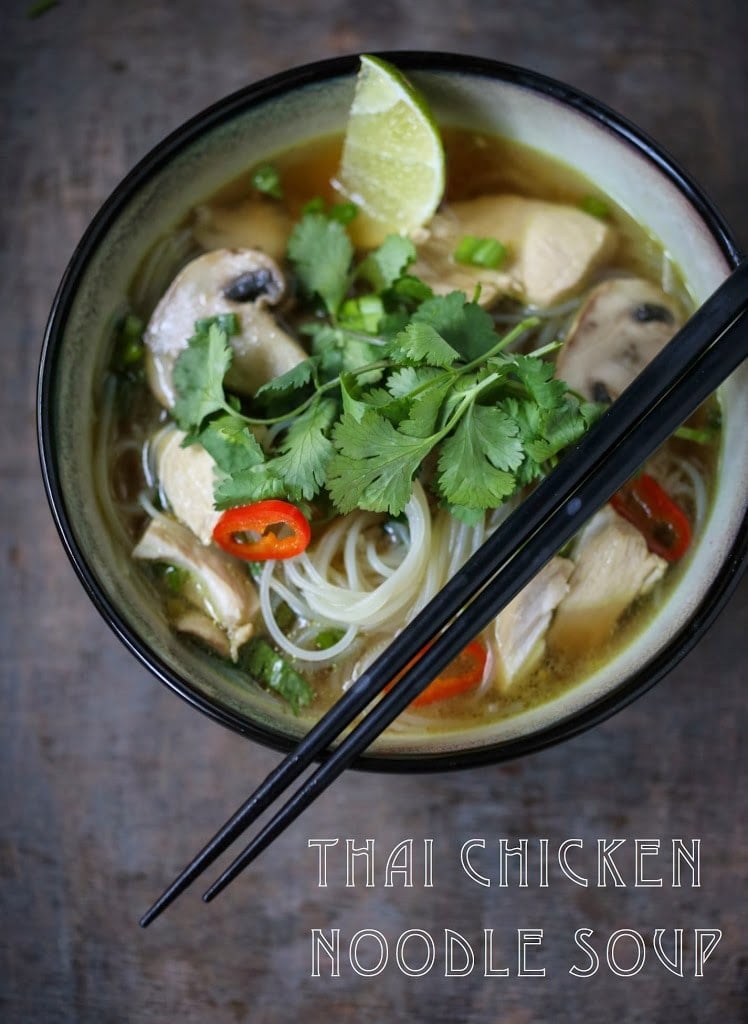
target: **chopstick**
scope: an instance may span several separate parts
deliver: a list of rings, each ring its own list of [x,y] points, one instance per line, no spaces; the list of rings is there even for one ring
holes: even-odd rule
[[[143,928],[154,919],[303,773],[380,693],[386,684],[400,675],[399,680],[340,743],[205,893],[204,900],[212,899],[267,846],[352,762],[491,619],[513,598],[541,567],[573,536],[596,509],[605,502],[742,361],[748,352],[748,324],[742,321],[748,305],[748,260],[744,260],[604,415],[523,502],[518,514],[512,514],[320,721],[278,765],[141,918]]]

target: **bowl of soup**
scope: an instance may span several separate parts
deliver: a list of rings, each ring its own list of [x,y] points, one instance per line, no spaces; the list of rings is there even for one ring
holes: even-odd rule
[[[148,154],[105,202],[73,255],[50,315],[40,367],[38,417],[44,481],[62,542],[89,596],[120,639],[163,683],[216,721],[278,749],[289,749],[557,463],[567,445],[616,397],[738,263],[737,243],[703,192],[655,143],[602,104],[563,84],[515,66],[463,56],[410,52],[386,55],[427,102],[443,143],[446,188],[434,215],[414,230],[373,240],[358,228],[356,203],[341,193],[337,174],[360,58],[351,56],[297,68],[249,86],[197,115]],[[496,761],[540,748],[600,720],[660,679],[697,640],[726,601],[745,558],[747,381],[744,368],[733,376],[465,651],[375,743],[359,766],[390,770],[437,769]],[[327,269],[343,247],[345,285],[330,303]],[[420,456],[385,465],[390,444]]]

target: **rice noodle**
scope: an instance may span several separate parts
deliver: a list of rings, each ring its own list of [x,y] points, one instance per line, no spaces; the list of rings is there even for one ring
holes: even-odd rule
[[[422,485],[417,481],[404,513],[408,531],[387,530],[395,538],[383,552],[380,536],[372,533],[381,529],[382,516],[358,510],[334,522],[306,553],[284,562],[267,562],[260,581],[260,604],[266,628],[280,648],[299,662],[329,662],[333,676],[338,676],[332,663],[337,656],[350,649],[357,637],[366,635],[366,655],[352,670],[349,661],[337,685],[343,687],[358,676],[382,648],[436,595],[508,514],[512,503],[492,514],[487,523],[468,526],[443,509],[431,512]],[[320,651],[309,644],[320,627],[334,626],[344,632],[339,642]],[[284,601],[298,618],[290,636],[279,627],[276,617],[277,604]]]
[[[329,661],[348,648],[360,631],[372,632],[383,628],[391,630],[413,614],[428,572],[432,547],[432,521],[426,497],[420,482],[415,482],[413,493],[404,513],[408,525],[409,543],[397,547],[403,553],[398,565],[385,563],[365,533],[382,519],[368,512],[356,512],[332,525],[317,544],[298,557],[283,563],[268,562],[263,572],[260,585],[261,607],[266,626],[278,645],[294,658],[303,661]],[[303,648],[288,638],[276,624],[272,596],[286,602],[300,618],[326,625],[335,625],[345,631],[343,638],[332,647],[322,651]]]

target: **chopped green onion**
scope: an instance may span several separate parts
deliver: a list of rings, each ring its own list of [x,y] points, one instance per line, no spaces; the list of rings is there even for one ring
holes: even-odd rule
[[[113,364],[113,368],[117,371],[131,370],[139,366],[142,362],[144,354],[144,347],[142,336],[146,325],[136,314],[128,313],[120,322],[116,330],[116,343]]]
[[[462,238],[454,252],[454,257],[457,262],[489,269],[496,269],[503,264],[507,256],[507,249],[499,240],[491,238],[483,238],[471,235],[467,235]]]
[[[162,563],[160,566],[160,575],[169,593],[176,596],[182,591],[189,579],[190,575],[188,570],[170,563]]]
[[[277,199],[283,199],[283,194],[279,172],[272,164],[266,164],[257,168],[252,175],[251,181],[256,190]]]
[[[600,197],[593,195],[588,195],[581,199],[579,203],[579,208],[590,215],[602,220],[609,218],[611,210],[608,203]]]
[[[376,294],[367,294],[356,298],[348,299],[342,304],[339,314],[339,321],[341,325],[352,330],[359,330],[374,335],[378,330],[381,319],[384,314],[384,307],[381,299]]]
[[[394,297],[398,299],[413,300],[420,303],[433,297],[433,289],[418,277],[405,273],[394,282],[391,290]]]
[[[711,427],[703,428],[705,429],[691,428],[682,425],[675,431],[674,436],[677,438],[699,444],[710,444],[714,441],[718,431]]]
[[[344,630],[333,628],[328,628],[319,632],[315,638],[315,645],[318,650],[326,650],[332,647],[341,640],[344,634]]]

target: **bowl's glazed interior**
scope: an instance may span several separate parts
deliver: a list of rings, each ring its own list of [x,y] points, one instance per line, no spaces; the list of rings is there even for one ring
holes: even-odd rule
[[[284,713],[273,698],[246,683],[237,672],[182,639],[169,627],[156,595],[131,559],[127,545],[106,526],[94,491],[93,452],[97,400],[111,322],[145,253],[181,221],[189,209],[247,168],[296,144],[344,128],[358,61],[351,57],[291,72],[242,91],[193,120],[159,147],[132,172],[101,211],[73,258],[50,319],[41,376],[40,427],[47,484],[62,537],[88,591],[123,640],[163,681],[219,720],[274,745],[289,745],[309,724]],[[649,229],[678,264],[696,303],[703,302],[736,263],[736,248],[707,201],[660,152],[614,115],[565,87],[511,67],[437,55],[400,55],[395,58],[427,96],[439,121],[515,138],[574,166]],[[748,452],[748,371],[744,368],[723,386],[724,436],[717,492],[706,527],[670,596],[639,635],[614,660],[554,701],[485,728],[436,736],[380,737],[369,763],[385,767],[435,767],[499,759],[569,733],[605,713],[662,674],[692,642],[716,610],[734,574],[746,501]]]

